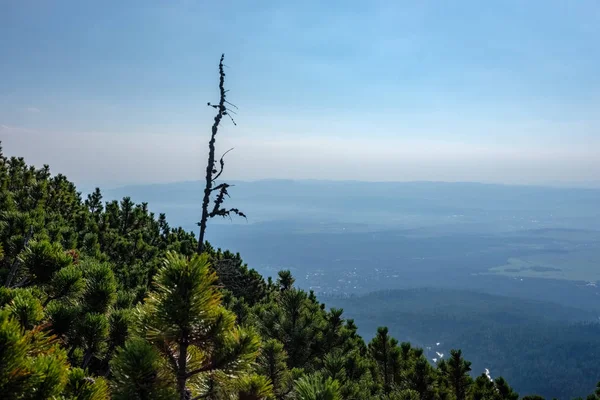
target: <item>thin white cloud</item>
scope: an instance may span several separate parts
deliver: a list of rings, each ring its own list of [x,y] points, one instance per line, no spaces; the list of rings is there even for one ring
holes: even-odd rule
[[[39,113],[42,111],[37,107],[32,106],[28,106],[26,107],[18,108],[17,111],[27,113]]]
[[[261,137],[248,133],[232,135],[228,132],[218,141],[218,154],[231,147],[236,149],[227,156],[226,174],[229,179],[302,178],[396,181],[425,180],[448,181],[470,181],[527,184],[541,184],[549,182],[571,184],[596,181],[600,173],[600,143],[576,143],[565,146],[560,143],[532,143],[513,146],[506,144],[475,144],[468,142],[386,137],[323,137],[297,135]],[[24,156],[28,161],[37,165],[49,164],[55,173],[64,173],[77,182],[103,185],[178,181],[199,179],[205,160],[207,137],[172,134],[122,134],[91,132],[71,133],[42,132],[23,129],[2,127],[3,150],[10,155]]]
[[[32,134],[30,135],[42,134],[38,131],[18,126],[14,126],[2,124],[0,124],[0,131],[3,135],[8,135],[13,136],[21,134]],[[4,139],[4,136],[0,138],[0,140]]]

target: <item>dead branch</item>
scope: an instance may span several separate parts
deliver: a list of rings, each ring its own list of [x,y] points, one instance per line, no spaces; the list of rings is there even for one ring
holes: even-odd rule
[[[233,148],[232,148],[228,150],[227,150],[221,157],[219,161],[220,167],[220,169],[212,179],[213,183],[219,178],[223,171],[224,167],[224,158],[226,154],[233,150]],[[213,168],[213,173],[217,172],[217,170]]]
[[[219,68],[219,88],[220,96],[218,104],[207,103],[208,106],[213,108],[217,111],[211,131],[211,137],[209,143],[209,153],[207,162],[204,193],[202,204],[202,215],[199,224],[200,228],[198,246],[197,250],[198,254],[202,253],[204,246],[205,234],[208,220],[216,216],[227,217],[231,218],[231,213],[246,218],[245,214],[236,208],[225,209],[222,206],[226,196],[229,197],[228,188],[232,186],[226,183],[222,183],[213,188],[213,185],[223,172],[225,163],[224,158],[227,153],[233,149],[226,151],[221,157],[219,161],[219,169],[216,168],[215,151],[215,146],[216,138],[220,124],[225,115],[234,123],[232,124],[237,125],[230,113],[236,114],[233,110],[228,110],[227,105],[230,105],[236,109],[239,108],[225,99],[228,91],[224,87],[225,74],[224,71],[224,54],[220,57]],[[213,208],[209,212],[209,205],[212,192],[218,192],[214,202]]]

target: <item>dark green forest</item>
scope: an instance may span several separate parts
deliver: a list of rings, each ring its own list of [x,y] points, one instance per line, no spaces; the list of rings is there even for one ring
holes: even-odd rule
[[[369,339],[377,328],[378,321],[385,321],[391,334],[424,347],[429,358],[437,358],[436,351],[445,353],[453,346],[460,348],[473,360],[472,371],[482,371],[487,367],[493,376],[501,373],[518,391],[541,394],[549,398],[572,398],[594,386],[600,373],[600,365],[596,362],[600,356],[600,324],[589,322],[597,319],[596,313],[590,312],[553,303],[492,295],[470,291],[433,288],[381,291],[362,296],[321,298],[327,305],[346,309],[358,325],[360,334]]]
[[[64,175],[52,175],[48,166],[38,169],[19,158],[0,156],[0,306],[0,391],[3,399],[342,399],[516,399],[520,397],[501,376],[491,381],[486,375],[471,377],[471,363],[465,360],[460,350],[453,350],[449,357],[432,366],[421,349],[395,340],[384,327],[377,328],[368,344],[358,335],[355,321],[345,318],[341,309],[327,309],[313,293],[297,289],[290,271],[281,271],[275,279],[265,279],[245,264],[240,255],[214,248],[206,241],[201,254],[197,254],[198,243],[194,234],[169,225],[165,215],[149,213],[147,204],[134,204],[129,198],[104,203],[99,188],[84,199]],[[590,400],[598,397],[599,393],[587,395]]]

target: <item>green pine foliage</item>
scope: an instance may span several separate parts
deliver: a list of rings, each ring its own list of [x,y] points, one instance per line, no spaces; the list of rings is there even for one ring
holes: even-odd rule
[[[11,302],[0,311],[0,392],[5,399],[48,399],[60,395],[68,382],[69,370],[66,353],[40,325],[29,329],[29,320],[24,326],[18,316],[15,317],[13,305],[15,300],[19,299],[18,294]]]
[[[320,373],[316,373],[312,374],[306,375],[296,381],[295,386],[294,395],[297,400],[342,400],[342,397],[339,382],[331,378],[324,378]]]
[[[166,373],[167,366],[158,349],[146,340],[134,337],[129,340],[121,347],[117,351],[110,364],[112,389],[113,398],[127,400],[166,400],[176,398],[175,381],[172,376]]]
[[[484,374],[473,379],[470,364],[459,350],[452,351],[448,359],[431,365],[421,350],[393,338],[383,326],[368,344],[357,333],[357,325],[339,309],[327,309],[314,294],[297,288],[291,271],[281,271],[275,279],[265,279],[243,262],[241,255],[204,245],[202,255],[195,254],[198,244],[194,234],[169,226],[165,215],[154,215],[145,203],[135,205],[129,198],[104,203],[99,188],[84,198],[63,175],[52,176],[47,165],[40,169],[27,165],[22,158],[6,158],[0,153],[0,397],[4,399],[159,400],[177,399],[308,400],[324,399],[373,400],[516,400],[520,397],[501,376],[492,380]],[[590,400],[600,397],[600,387],[590,389]]]

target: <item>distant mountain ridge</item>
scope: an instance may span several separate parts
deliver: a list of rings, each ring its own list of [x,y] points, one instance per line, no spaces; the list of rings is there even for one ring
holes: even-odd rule
[[[254,182],[232,181],[230,204],[243,210],[248,217],[248,223],[294,219],[319,223],[326,222],[366,223],[372,225],[412,228],[432,225],[487,224],[489,229],[514,230],[553,227],[563,228],[598,229],[600,222],[598,207],[600,203],[600,189],[569,189],[529,186],[516,186],[476,183],[416,182],[371,182],[294,180],[263,180]],[[199,211],[202,193],[201,182],[178,182],[176,183],[126,186],[103,191],[106,199],[120,199],[128,195],[135,201],[148,202],[151,209],[165,213],[176,223],[193,229],[196,220],[190,221]]]
[[[381,181],[347,180],[311,179],[295,179],[263,178],[265,179],[245,180],[228,180],[228,183],[235,184],[261,184],[265,183],[276,184],[316,184],[339,185],[346,185],[350,184],[359,185],[458,185],[495,187],[516,188],[531,188],[544,189],[567,190],[600,190],[600,181],[596,181],[568,184],[560,182],[549,182],[541,184],[529,184],[499,183],[468,181],[437,181],[427,180],[401,181],[385,180]],[[108,191],[145,187],[191,185],[202,185],[204,181],[198,180],[186,180],[180,181],[135,184],[135,183],[107,187]],[[92,187],[89,185],[84,185],[81,187]]]

